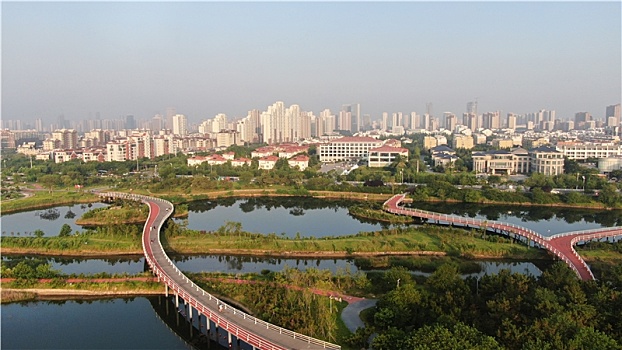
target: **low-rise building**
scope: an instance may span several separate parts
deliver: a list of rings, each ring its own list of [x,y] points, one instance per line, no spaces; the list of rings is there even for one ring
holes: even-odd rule
[[[305,155],[298,155],[288,160],[288,165],[293,168],[299,167],[297,168],[301,171],[303,171],[308,167],[309,161],[309,157]]]
[[[349,161],[353,160],[364,159],[368,157],[368,153],[370,149],[377,148],[383,145],[383,141],[377,140],[370,137],[345,137],[331,141],[326,144],[321,144],[319,147],[319,158],[321,162],[326,162]]]
[[[389,165],[396,160],[398,156],[405,161],[409,160],[408,159],[408,149],[399,147],[393,147],[385,145],[385,146],[380,147],[369,150],[368,163],[368,167],[384,167]]]
[[[473,137],[464,135],[454,135],[454,138],[452,142],[452,147],[455,149],[461,148],[466,149],[472,149],[474,146],[474,142]]]
[[[522,148],[518,148],[510,151],[506,150],[498,150],[486,152],[477,152],[472,154],[473,164],[473,170],[477,173],[506,174],[510,175],[517,174],[525,174],[530,172],[530,157],[528,151]]]
[[[596,158],[596,159],[622,156],[622,144],[613,142],[584,142],[569,141],[565,142],[558,142],[555,148],[559,151],[566,157],[573,160],[583,160],[591,158]]]
[[[529,151],[530,159],[530,169],[532,173],[535,172],[547,175],[556,175],[563,174],[564,170],[564,157],[562,153],[551,147],[542,146]]]
[[[231,160],[231,165],[234,167],[240,167],[246,165],[250,166],[252,163],[251,159],[245,158],[240,158]]]
[[[269,170],[273,169],[279,159],[279,157],[272,155],[264,157],[263,157],[259,159],[258,164],[258,168],[261,169],[265,170]]]

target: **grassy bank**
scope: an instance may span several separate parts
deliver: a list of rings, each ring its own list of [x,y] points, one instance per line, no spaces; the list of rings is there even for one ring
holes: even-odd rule
[[[477,231],[467,231],[458,229],[432,226],[397,228],[340,237],[290,239],[286,237],[277,237],[275,233],[267,235],[250,233],[241,231],[232,233],[203,233],[196,231],[187,231],[167,237],[163,240],[164,247],[173,254],[200,254],[239,255],[326,258],[341,258],[358,256],[411,255],[445,255],[484,258],[500,258],[523,259],[541,258],[547,254],[537,249],[527,247],[502,237],[485,235]],[[139,229],[119,225],[115,235],[111,229],[68,237],[1,237],[3,254],[29,254],[55,256],[96,256],[142,254],[142,246]]]
[[[89,192],[59,191],[60,192],[34,191],[32,196],[10,201],[2,201],[0,204],[0,210],[2,214],[6,214],[36,209],[48,208],[58,206],[80,203],[90,203],[99,201],[99,197]]]
[[[127,255],[139,255],[143,254],[140,235],[130,234],[125,235],[121,234],[113,234],[98,233],[94,234],[82,234],[77,236],[63,237],[1,237],[2,253],[7,254],[41,255],[54,256],[104,256]]]
[[[201,253],[288,256],[315,257],[336,257],[386,255],[413,255],[420,254],[427,255],[439,253],[455,256],[522,259],[541,258],[543,253],[537,249],[527,247],[502,237],[485,235],[479,232],[432,226],[397,228],[340,237],[310,238],[293,239],[278,237],[274,234],[264,235],[241,232],[228,234],[210,234],[195,232],[189,235],[179,235],[167,238],[167,245],[172,251],[182,254],[197,254]]]
[[[39,279],[35,278],[2,278],[2,303],[7,303],[20,301],[35,300],[65,299],[76,298],[82,299],[86,298],[120,296],[133,295],[131,296],[164,294],[164,286],[151,276],[127,276],[102,278],[98,276],[89,276],[77,278],[63,275],[57,275],[52,278]],[[5,270],[10,274],[13,270]],[[16,270],[18,266],[12,269]]]

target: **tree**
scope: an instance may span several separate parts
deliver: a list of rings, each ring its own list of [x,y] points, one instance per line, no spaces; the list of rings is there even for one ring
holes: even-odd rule
[[[594,329],[593,327],[586,327],[580,329],[570,341],[568,345],[568,349],[601,349],[605,350],[612,349],[619,349],[619,344],[613,339],[606,334]]]
[[[602,189],[599,194],[599,200],[607,206],[612,208],[622,204],[622,200],[620,195],[616,191],[616,187],[612,184],[606,184]]]
[[[72,230],[70,226],[71,225],[65,224],[61,227],[61,229],[58,236],[61,237],[66,237],[70,236],[70,234]]]
[[[33,232],[34,236],[38,238],[43,237],[45,233],[40,229],[38,229]]]
[[[409,337],[404,342],[404,348],[425,350],[460,349],[502,349],[495,339],[482,333],[475,328],[469,326],[459,322],[450,328],[441,325],[425,326],[411,333]]]
[[[43,186],[43,187],[48,188],[50,193],[52,192],[52,188],[60,183],[61,183],[61,179],[59,175],[45,175],[40,177],[38,182]]]

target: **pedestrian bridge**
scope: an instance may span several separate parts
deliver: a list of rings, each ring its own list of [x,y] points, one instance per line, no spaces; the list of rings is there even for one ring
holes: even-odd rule
[[[261,320],[230,306],[199,287],[180,271],[167,255],[160,241],[160,232],[164,223],[171,215],[174,209],[172,203],[162,199],[141,195],[113,192],[99,194],[106,198],[118,198],[143,202],[149,206],[149,215],[144,227],[142,238],[143,251],[147,263],[159,280],[165,284],[167,298],[171,292],[174,296],[176,307],[180,306],[180,301],[184,303],[186,317],[191,321],[197,316],[201,329],[206,329],[209,338],[213,332],[226,332],[229,348],[239,348],[241,342],[248,344],[254,349],[278,350],[295,349],[341,349],[340,346],[286,329]],[[215,329],[211,329],[213,324]]]
[[[563,261],[583,280],[591,280],[595,278],[590,268],[575,250],[574,246],[579,243],[597,239],[622,237],[622,227],[612,227],[589,230],[569,232],[546,237],[532,230],[516,225],[501,222],[467,218],[455,215],[442,214],[418,209],[406,208],[399,205],[406,199],[406,194],[398,194],[386,201],[383,206],[384,210],[393,214],[410,216],[424,219],[431,223],[455,225],[471,228],[491,230],[525,242],[529,245],[533,245],[547,250]]]

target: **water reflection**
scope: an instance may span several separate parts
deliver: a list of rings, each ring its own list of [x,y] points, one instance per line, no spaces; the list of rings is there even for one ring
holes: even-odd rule
[[[359,267],[353,259],[290,259],[271,257],[205,255],[201,256],[172,256],[171,258],[180,270],[193,273],[206,272],[235,274],[240,273],[255,273],[260,274],[264,270],[277,272],[282,271],[285,267],[296,268],[303,271],[309,268],[315,268],[321,270],[329,270],[334,274],[340,271],[350,271],[351,273],[371,271],[367,266]],[[54,269],[65,275],[96,274],[100,273],[117,274],[138,274],[146,270],[143,256],[89,259],[58,257],[36,257],[26,256],[14,257],[4,255],[1,260],[12,266],[22,259],[36,259],[47,261]],[[464,276],[475,276],[496,273],[502,269],[507,269],[519,273],[527,273],[537,276],[550,265],[552,261],[535,261],[531,262],[502,260],[502,261],[481,260],[471,262],[480,266],[477,273],[465,273]],[[421,270],[413,270],[415,274],[428,275],[432,272],[425,268]]]
[[[81,231],[85,229],[79,225],[75,224],[75,220],[80,217],[86,212],[92,209],[106,207],[108,204],[100,203],[91,203],[87,204],[78,204],[67,206],[59,206],[54,208],[34,210],[11,214],[1,215],[2,231],[2,236],[23,236],[30,237],[34,236],[34,231],[38,229],[42,230],[46,236],[57,236],[61,228],[64,224],[68,224],[72,228],[72,232]]]
[[[240,222],[245,231],[267,234],[273,233],[283,236],[293,238],[299,235],[303,237],[319,237],[348,235],[364,232],[380,230],[389,226],[385,223],[369,220],[360,220],[349,215],[348,207],[361,203],[347,200],[329,200],[307,197],[255,197],[242,199],[231,198],[197,201],[189,203],[189,215],[187,219],[187,227],[194,230],[203,231],[215,231],[229,221]]]
[[[157,318],[152,316],[153,310],[148,299],[137,296],[137,298],[90,300],[82,300],[18,303],[2,305],[1,319],[2,323],[2,349],[188,349],[188,345],[168,330],[167,326]]]
[[[622,216],[620,211],[579,209],[574,208],[510,206],[498,205],[478,205],[462,203],[429,203],[415,202],[408,205],[409,207],[472,218],[507,222],[529,228],[546,236],[558,233],[604,227],[622,226]]]

